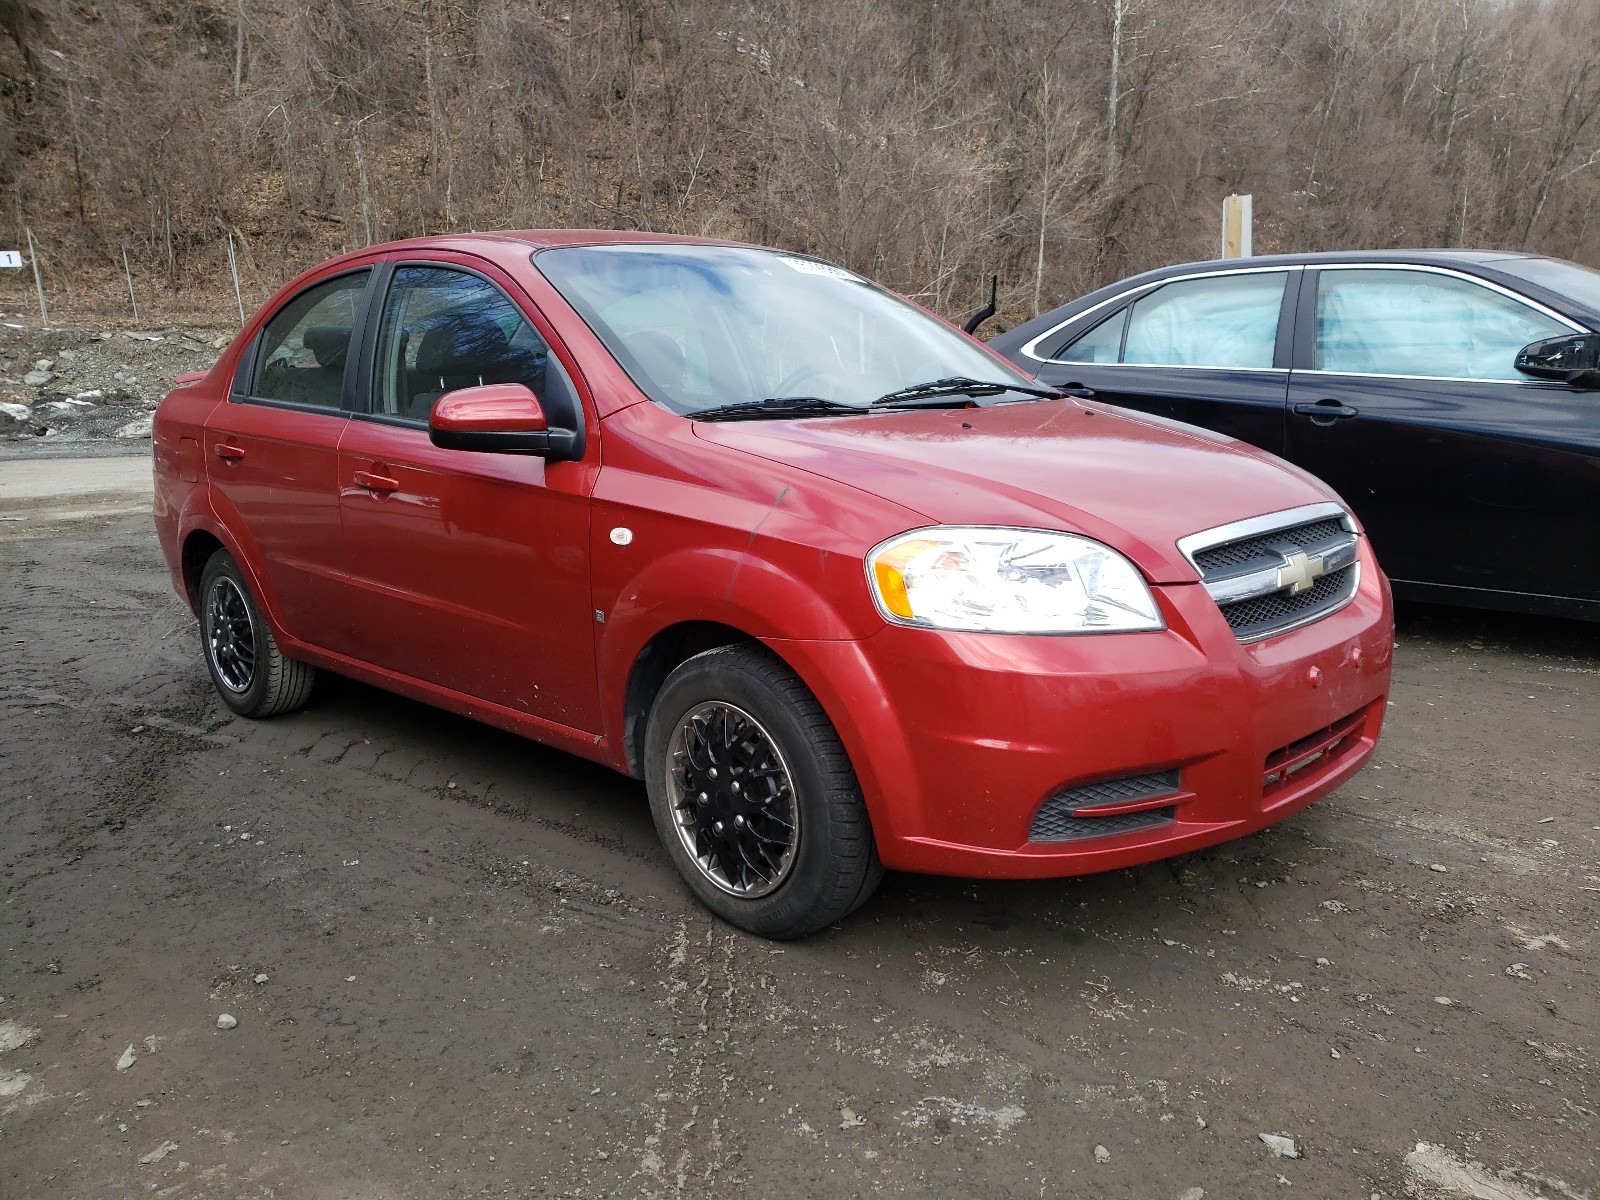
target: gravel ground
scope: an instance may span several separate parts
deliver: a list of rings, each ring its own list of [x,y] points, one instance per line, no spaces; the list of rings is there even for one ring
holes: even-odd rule
[[[179,373],[209,368],[234,334],[231,330],[166,327],[153,330],[93,331],[32,326],[0,319],[0,459],[56,452],[83,454],[86,446],[98,446],[101,454],[119,444],[132,449],[149,446],[150,415]]]
[[[65,518],[70,499],[0,527],[0,1186],[7,1200],[120,1196],[357,1198],[691,1196],[1231,1197],[1590,1196],[1597,1184],[1595,944],[1600,895],[1600,627],[1436,609],[1404,609],[1390,725],[1373,766],[1336,795],[1252,839],[1141,868],[1061,882],[999,883],[896,876],[844,926],[799,944],[770,945],[717,924],[689,899],[657,845],[639,785],[590,764],[348,681],[326,677],[306,711],[259,724],[234,718],[215,699],[199,660],[194,619],[172,594],[146,514]]]

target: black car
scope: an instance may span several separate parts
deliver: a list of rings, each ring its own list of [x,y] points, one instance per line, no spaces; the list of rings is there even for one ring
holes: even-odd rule
[[[990,345],[1043,381],[1076,394],[1209,428],[1277,453],[1334,486],[1361,518],[1398,593],[1455,603],[1600,621],[1600,272],[1553,258],[1508,252],[1427,251],[1287,255],[1185,264],[1141,274],[1086,295],[994,338]]]

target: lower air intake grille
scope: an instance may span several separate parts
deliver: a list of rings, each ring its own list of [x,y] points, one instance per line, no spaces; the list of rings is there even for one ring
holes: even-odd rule
[[[1175,805],[1124,813],[1098,814],[1096,810],[1165,796],[1179,791],[1179,771],[1171,770],[1104,781],[1063,791],[1048,799],[1035,816],[1030,833],[1031,842],[1059,842],[1092,839],[1156,827],[1174,820]]]

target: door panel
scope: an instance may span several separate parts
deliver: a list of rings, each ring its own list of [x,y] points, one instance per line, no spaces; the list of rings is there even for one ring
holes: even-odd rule
[[[337,501],[337,443],[349,416],[345,413],[301,412],[235,401],[218,405],[209,418],[204,439],[204,457],[209,479],[237,514],[243,532],[254,545],[256,567],[265,573],[277,614],[290,636],[321,646],[333,646],[330,637],[344,602],[340,520]]]
[[[340,447],[338,489],[348,551],[346,564],[362,594],[358,618],[344,630],[355,656],[376,665],[567,726],[596,733],[600,729],[587,552],[589,513],[587,474],[578,463],[548,464],[535,457],[444,450],[431,445],[425,428],[353,419]]]
[[[1402,267],[1323,268],[1308,278],[1296,363],[1290,381],[1287,458],[1322,477],[1344,497],[1366,526],[1380,562],[1396,581],[1564,597],[1597,598],[1593,548],[1600,543],[1600,396],[1521,376],[1511,365],[1521,345],[1568,330],[1550,315],[1508,294],[1447,271]]]
[[[1381,566],[1397,581],[1597,599],[1595,548],[1600,545],[1600,394],[1577,392],[1562,384],[1424,380],[1295,372],[1291,377],[1288,458],[1334,486],[1366,526]],[[1346,417],[1319,415],[1329,400],[1356,413]]]
[[[1282,453],[1284,443],[1284,406],[1287,393],[1288,372],[1275,370],[1249,371],[1218,369],[1157,367],[1090,363],[1068,364],[1049,363],[1040,368],[1038,379],[1054,386],[1091,388],[1097,400],[1212,429],[1274,453]]]

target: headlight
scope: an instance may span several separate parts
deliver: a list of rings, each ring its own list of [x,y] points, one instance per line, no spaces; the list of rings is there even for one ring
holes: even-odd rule
[[[1146,631],[1165,628],[1154,598],[1134,564],[1106,546],[1083,537],[1049,531],[995,527],[942,526],[903,533],[879,545],[867,556],[867,572],[877,605],[885,617],[897,623],[949,630],[1006,633],[1076,633]]]

